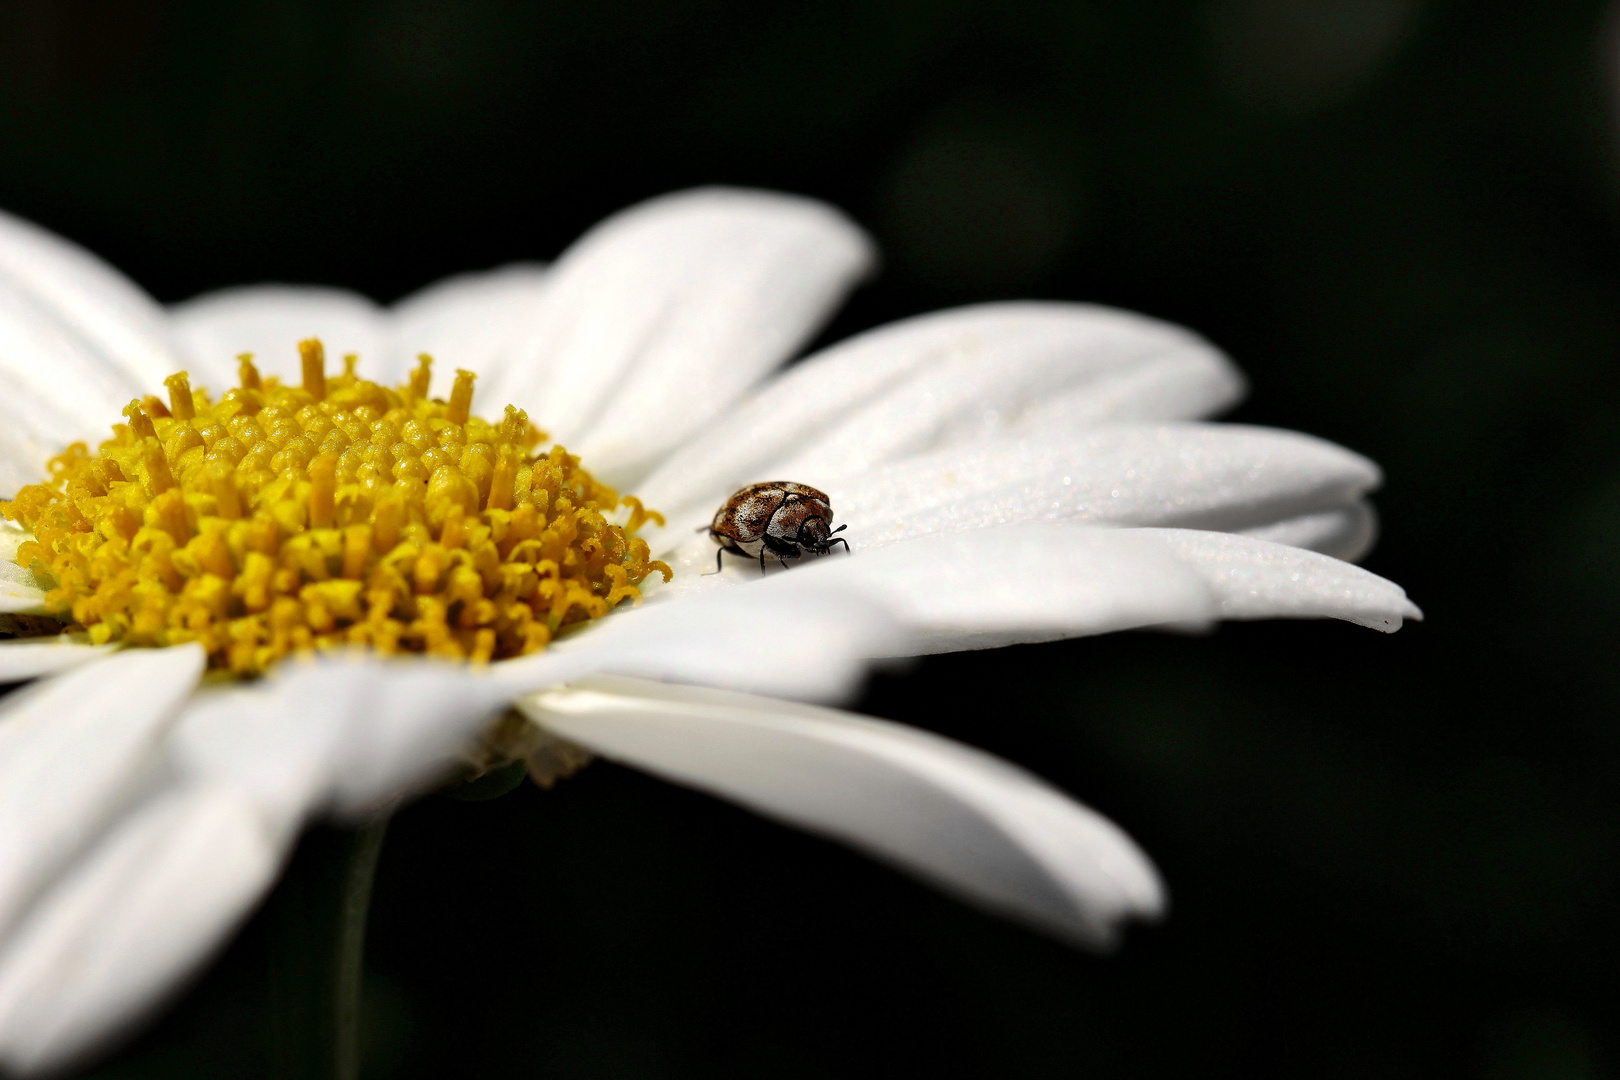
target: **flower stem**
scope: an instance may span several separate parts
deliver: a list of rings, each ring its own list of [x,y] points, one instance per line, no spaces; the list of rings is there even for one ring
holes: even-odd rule
[[[270,1072],[274,1080],[358,1080],[360,1069],[359,1026],[366,926],[373,881],[391,812],[384,810],[355,830],[318,828],[307,834],[269,905],[270,952],[269,963],[271,1037]]]
[[[375,872],[389,822],[390,813],[384,810],[367,822],[355,833],[346,869],[334,958],[335,970],[334,1002],[336,1029],[334,1039],[334,1077],[338,1080],[358,1080],[360,1069],[359,1027],[366,927]]]

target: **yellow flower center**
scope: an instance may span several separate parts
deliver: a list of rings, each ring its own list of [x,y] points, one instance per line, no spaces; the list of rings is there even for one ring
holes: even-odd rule
[[[213,401],[182,372],[167,378],[168,407],[154,396],[132,403],[94,457],[78,442],[50,462],[50,482],[25,487],[0,512],[34,532],[16,553],[19,565],[44,564],[57,583],[46,599],[61,616],[85,627],[93,641],[149,645],[202,642],[214,668],[255,675],[290,652],[352,644],[483,661],[538,651],[565,625],[601,616],[626,599],[639,602],[638,584],[653,570],[672,575],[634,532],[657,513],[595,481],[561,445],[536,454],[545,437],[512,405],[494,425],[470,414],[474,374],[459,370],[447,401],[428,397],[432,360],[424,354],[406,385],[392,390],[357,377],[352,354],[341,376],[327,377],[321,342],[301,342],[302,387],[261,378],[249,355],[240,356],[240,385]],[[629,509],[623,526],[607,519],[621,504]]]

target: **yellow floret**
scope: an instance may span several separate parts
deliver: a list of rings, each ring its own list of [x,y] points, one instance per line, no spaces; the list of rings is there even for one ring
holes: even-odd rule
[[[672,575],[634,532],[657,513],[597,482],[561,445],[536,453],[545,437],[512,405],[494,425],[471,414],[474,374],[459,370],[448,402],[428,397],[432,360],[424,354],[407,384],[392,390],[357,377],[349,355],[342,375],[327,376],[321,342],[300,343],[301,386],[261,377],[248,354],[240,357],[240,384],[214,401],[182,371],[165,380],[170,400],[132,401],[94,457],[78,442],[50,461],[50,480],[23,488],[0,512],[35,534],[16,554],[21,565],[42,564],[57,581],[46,601],[97,641],[151,646],[201,641],[214,668],[255,675],[288,653],[351,644],[483,661],[539,651],[566,625],[601,616],[626,599],[640,602],[639,584],[651,571]],[[623,527],[605,517],[622,504],[630,509]]]

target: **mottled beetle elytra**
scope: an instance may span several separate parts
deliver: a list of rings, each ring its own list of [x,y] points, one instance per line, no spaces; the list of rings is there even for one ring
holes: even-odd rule
[[[849,550],[846,539],[834,535],[847,527],[830,528],[834,515],[827,495],[815,488],[793,482],[773,481],[748,485],[735,492],[716,513],[707,531],[718,546],[715,573],[720,571],[723,554],[729,552],[759,561],[762,576],[767,558],[778,561],[802,558],[806,552],[818,555],[826,554],[835,543]]]

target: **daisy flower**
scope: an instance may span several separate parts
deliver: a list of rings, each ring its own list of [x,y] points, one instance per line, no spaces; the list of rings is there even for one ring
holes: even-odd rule
[[[21,1075],[61,1068],[129,1029],[203,962],[271,886],[303,824],[322,815],[353,822],[443,780],[479,746],[485,761],[522,761],[547,784],[595,753],[851,844],[977,904],[1082,945],[1107,946],[1127,919],[1160,914],[1165,892],[1149,860],[1118,827],[1030,773],[931,733],[837,711],[874,661],[1146,627],[1198,628],[1224,618],[1337,617],[1389,632],[1419,614],[1397,586],[1349,564],[1371,544],[1377,467],[1347,450],[1298,433],[1201,422],[1241,397],[1243,380],[1221,352],[1189,331],[1122,311],[1075,303],[994,303],[925,315],[860,335],[782,368],[875,262],[871,242],[828,206],[775,193],[707,188],[658,198],[607,219],[547,267],[526,264],[447,280],[385,309],[345,291],[274,286],[221,291],[166,310],[90,253],[22,221],[0,216],[0,490],[13,495],[0,536],[0,682],[32,681],[0,705],[0,1063]],[[767,575],[751,560],[717,558],[705,526],[733,490],[761,480],[791,480],[826,492],[850,549]]]

